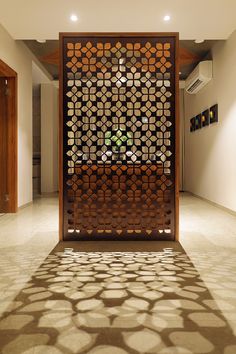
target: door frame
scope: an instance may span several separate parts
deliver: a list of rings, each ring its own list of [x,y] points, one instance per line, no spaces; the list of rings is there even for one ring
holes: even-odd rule
[[[18,149],[18,145],[17,132],[18,134],[17,123],[17,73],[9,66],[5,62],[0,59],[0,76],[5,77],[8,82],[9,94],[7,95],[8,109],[7,120],[8,124],[7,128],[8,132],[7,141],[7,150],[6,152],[8,161],[7,176],[8,196],[8,200],[6,204],[6,208],[5,213],[16,213],[18,209]]]

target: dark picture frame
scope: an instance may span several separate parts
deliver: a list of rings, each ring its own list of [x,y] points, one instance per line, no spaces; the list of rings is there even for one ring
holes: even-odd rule
[[[218,104],[216,104],[214,105],[210,108],[210,124],[218,122]]]
[[[195,130],[195,117],[194,117],[190,119],[190,132],[194,132]]]
[[[211,110],[207,109],[206,110],[202,112],[201,117],[201,121],[202,127],[208,126],[210,122],[210,111]]]
[[[197,130],[201,129],[202,125],[202,121],[201,120],[202,116],[203,115],[199,114],[195,117],[195,130]]]

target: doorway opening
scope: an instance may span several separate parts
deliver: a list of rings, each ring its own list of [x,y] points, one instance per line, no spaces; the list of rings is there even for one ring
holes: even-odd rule
[[[33,87],[32,114],[33,112],[33,199],[40,197],[41,193],[41,84],[34,84]]]
[[[1,168],[0,179],[0,214],[17,212],[17,73],[7,65],[7,64],[0,60],[0,164]]]

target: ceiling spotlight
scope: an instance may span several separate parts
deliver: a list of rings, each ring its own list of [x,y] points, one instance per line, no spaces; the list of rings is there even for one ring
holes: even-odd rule
[[[165,15],[163,19],[165,20],[163,21],[167,21],[165,22],[170,21],[170,15]]]
[[[76,22],[78,19],[77,15],[73,14],[70,16],[70,20],[73,22]]]
[[[203,39],[196,39],[195,42],[197,44],[203,43],[205,40]]]
[[[46,40],[44,39],[37,39],[36,41],[39,43],[46,43]]]
[[[180,70],[179,75],[182,75],[182,72]]]

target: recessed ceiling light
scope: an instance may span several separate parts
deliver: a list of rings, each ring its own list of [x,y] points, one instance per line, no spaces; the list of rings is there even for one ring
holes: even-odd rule
[[[70,20],[73,22],[76,22],[78,19],[77,15],[73,14],[70,16]]]
[[[163,19],[165,20],[163,21],[167,21],[165,22],[170,21],[170,15],[165,15]]]
[[[46,43],[46,40],[44,39],[37,39],[37,42],[40,43]]]
[[[203,43],[205,40],[203,39],[196,39],[195,42],[197,44]]]

